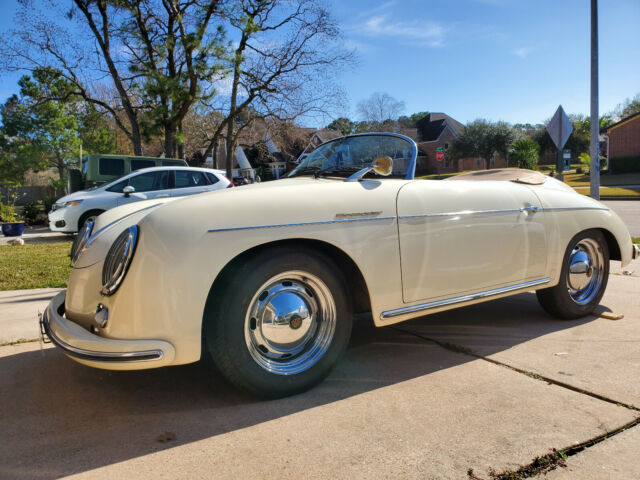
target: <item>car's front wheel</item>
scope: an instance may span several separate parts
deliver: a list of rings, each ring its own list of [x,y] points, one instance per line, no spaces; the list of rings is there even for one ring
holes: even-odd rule
[[[213,291],[208,302],[204,322],[206,346],[215,364],[227,379],[240,388],[262,397],[279,397],[301,392],[317,384],[327,375],[348,343],[352,325],[352,312],[345,282],[338,268],[330,258],[314,250],[305,248],[292,251],[278,247],[250,257],[225,278],[225,284],[220,291]]]
[[[574,319],[589,315],[599,303],[605,291],[607,285],[609,272],[609,255],[608,246],[603,234],[598,230],[590,230],[579,233],[571,240],[565,252],[559,284],[554,287],[536,291],[540,303],[546,311],[556,317],[563,319]]]

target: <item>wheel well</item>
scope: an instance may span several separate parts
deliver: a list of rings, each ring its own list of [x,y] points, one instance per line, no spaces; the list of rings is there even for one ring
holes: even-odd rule
[[[209,293],[207,304],[212,300],[212,292],[222,290],[227,283],[226,278],[249,258],[275,247],[287,246],[293,248],[304,246],[312,248],[324,254],[333,260],[337,265],[345,279],[345,283],[348,285],[354,313],[363,313],[371,310],[369,293],[363,275],[355,263],[345,252],[331,244],[321,241],[306,239],[289,239],[262,244],[245,251],[235,257],[223,268],[214,281]]]
[[[97,216],[104,212],[106,210],[98,209],[94,209],[83,213],[80,217],[78,221],[78,231],[80,231],[81,230],[85,220],[89,217],[92,216]]]
[[[616,239],[612,233],[607,230],[603,229],[599,229],[603,234],[606,240],[609,251],[611,261],[612,260],[621,260],[621,255],[620,248]]]

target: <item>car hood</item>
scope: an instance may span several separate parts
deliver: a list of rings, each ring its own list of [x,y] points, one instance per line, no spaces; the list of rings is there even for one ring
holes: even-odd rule
[[[62,197],[57,200],[56,199],[56,203],[62,203],[76,200],[80,200],[88,197],[95,194],[95,193],[101,191],[98,189],[95,190],[81,190]]]
[[[187,197],[150,212],[141,223],[154,229],[158,235],[175,236],[178,228],[182,237],[199,236],[206,232],[224,229],[240,229],[317,222],[332,222],[339,220],[381,216],[395,216],[397,191],[409,181],[397,179],[369,179],[359,182],[346,182],[342,179],[296,177],[276,181],[254,184]]]

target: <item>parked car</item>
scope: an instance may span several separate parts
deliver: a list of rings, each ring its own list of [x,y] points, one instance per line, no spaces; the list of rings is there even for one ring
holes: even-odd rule
[[[50,230],[59,232],[72,233],[78,232],[88,220],[92,220],[106,210],[122,205],[143,200],[166,197],[174,197],[191,195],[208,191],[227,188],[234,185],[224,176],[225,171],[191,167],[155,167],[136,171],[104,186],[76,192],[61,198],[56,201],[48,215]]]
[[[532,171],[509,169],[461,175],[450,181],[414,180],[417,147],[410,138],[389,133],[346,136],[318,146],[286,179],[208,193],[161,204],[148,201],[112,209],[86,225],[71,253],[74,264],[66,290],[52,299],[41,320],[47,336],[70,357],[89,366],[111,369],[142,369],[195,362],[207,356],[233,384],[258,396],[275,397],[301,392],[320,382],[329,372],[350,339],[353,312],[371,312],[374,324],[381,327],[424,315],[536,289],[542,307],[558,319],[575,318],[590,314],[601,299],[607,284],[610,259],[621,260],[623,267],[640,254],[624,224],[611,209],[554,179]]]
[[[81,169],[69,169],[68,174],[68,192],[73,193],[77,191],[98,186],[103,185],[132,172],[146,168],[165,166],[173,167],[178,166],[188,166],[185,160],[180,159],[134,156],[97,154],[86,155],[82,158]]]

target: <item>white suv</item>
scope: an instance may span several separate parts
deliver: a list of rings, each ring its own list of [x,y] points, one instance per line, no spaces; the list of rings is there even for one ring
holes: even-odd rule
[[[111,208],[128,203],[155,198],[185,196],[234,186],[225,176],[225,171],[191,167],[153,167],[135,171],[108,184],[93,189],[78,191],[57,200],[48,215],[50,230],[67,233],[74,233],[80,230],[86,221]]]

